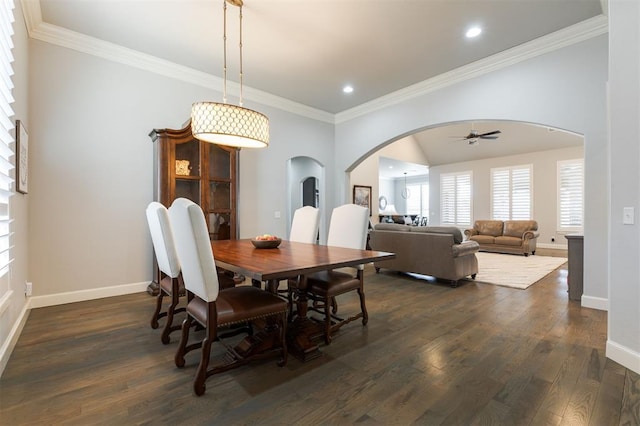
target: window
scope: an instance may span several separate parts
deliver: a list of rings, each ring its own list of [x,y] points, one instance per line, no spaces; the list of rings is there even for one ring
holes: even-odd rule
[[[13,11],[14,5],[12,0],[0,2],[0,314],[2,314],[8,306],[12,292],[9,287],[9,266],[12,260],[11,247],[11,232],[9,208],[10,198],[13,185],[14,154],[13,150],[14,134],[14,125],[10,118],[14,113],[11,105],[14,100],[12,94],[13,85],[12,80],[13,70],[12,65],[13,59],[12,52],[13,44],[11,38],[13,31],[12,24],[14,20]]]
[[[471,225],[472,209],[471,192],[472,194],[472,171],[446,174],[441,175],[440,189],[441,207],[441,224],[455,226],[467,226]]]
[[[428,217],[429,213],[429,187],[428,183],[423,183],[417,184],[408,185],[407,188],[409,191],[409,196],[406,201],[406,210],[408,215],[418,215]]]
[[[582,159],[576,159],[574,160],[558,161],[557,165],[558,173],[558,231],[581,231],[583,224],[583,217],[584,163]]]
[[[491,169],[491,177],[492,219],[497,220],[527,220],[531,218],[532,212],[531,165]]]

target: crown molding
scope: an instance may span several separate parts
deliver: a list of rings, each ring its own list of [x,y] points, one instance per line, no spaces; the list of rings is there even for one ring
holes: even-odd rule
[[[38,0],[22,0],[23,10],[28,33],[31,38],[130,66],[167,77],[203,87],[209,89],[216,87],[222,87],[224,81],[219,77],[143,53],[44,22],[41,17],[40,4]],[[243,86],[243,99],[248,100],[323,122],[334,123],[334,115],[251,87]],[[227,81],[227,90],[229,94],[238,97],[240,92],[239,84],[232,81]]]
[[[590,19],[504,51],[404,88],[337,114],[335,119],[335,123],[341,123],[401,102],[453,85],[518,63],[607,33],[608,29],[608,20],[606,16],[600,15]]]
[[[348,121],[361,116],[472,78],[477,77],[603,34],[608,33],[608,19],[604,14],[590,19],[480,60],[396,91],[342,112],[334,114],[304,105],[245,85],[243,94],[245,99],[319,121],[335,124]],[[21,0],[27,30],[31,38],[92,55],[209,89],[222,86],[223,82],[219,77],[111,43],[43,22],[40,7],[40,0]],[[228,80],[227,84],[228,92],[235,96],[239,96],[239,84]]]

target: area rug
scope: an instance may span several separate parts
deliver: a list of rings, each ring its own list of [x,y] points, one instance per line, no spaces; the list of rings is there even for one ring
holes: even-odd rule
[[[476,254],[478,261],[478,272],[475,281],[520,289],[525,289],[532,285],[567,261],[567,259],[562,257],[554,257],[534,255],[525,256],[479,252]]]

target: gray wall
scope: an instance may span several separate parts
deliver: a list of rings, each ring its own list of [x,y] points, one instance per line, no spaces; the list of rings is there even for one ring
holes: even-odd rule
[[[529,122],[573,131],[585,136],[585,278],[583,304],[606,309],[608,294],[607,260],[609,255],[607,222],[608,218],[608,171],[606,95],[608,40],[607,36],[599,36],[448,87],[433,91],[403,102],[353,118],[347,117],[336,125],[336,146],[343,147],[335,158],[335,170],[349,170],[378,147],[421,129],[443,123],[464,120],[502,119]],[[336,181],[336,193],[344,195],[346,188],[345,179]]]
[[[152,128],[180,128],[188,119],[191,103],[197,100],[219,98],[220,94],[152,73],[38,41],[31,41],[30,87],[36,96],[31,103],[31,150],[32,156],[29,276],[33,282],[34,304],[44,305],[68,299],[72,295],[83,298],[82,292],[117,286],[129,286],[131,291],[144,287],[151,277],[152,249],[144,214],[145,207],[152,199],[152,144],[148,134]],[[240,151],[239,211],[240,237],[247,237],[267,232],[286,236],[286,163],[291,156],[307,156],[327,165],[327,185],[332,185],[333,126],[271,108],[246,103],[248,107],[259,109],[270,117],[271,147],[260,150],[244,150]],[[329,195],[326,201],[331,206],[334,199]],[[274,211],[282,212],[281,218],[275,218]]]
[[[639,228],[640,170],[640,2],[634,1],[610,0],[610,60],[609,64],[610,80],[610,159],[611,169],[610,184],[611,190],[610,211],[610,266],[609,311],[607,356],[640,373],[640,232]],[[622,212],[624,207],[635,207],[635,225],[622,225]]]

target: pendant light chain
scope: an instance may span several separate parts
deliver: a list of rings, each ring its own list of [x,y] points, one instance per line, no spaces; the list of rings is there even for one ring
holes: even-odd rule
[[[223,0],[223,103],[227,103],[227,12],[227,2]]]
[[[243,57],[242,53],[243,47],[243,41],[242,43],[243,38],[242,23],[243,15],[242,10],[243,8],[242,3],[239,7],[239,55],[240,53],[239,62],[239,71],[240,87],[239,102],[239,106],[243,106]]]

